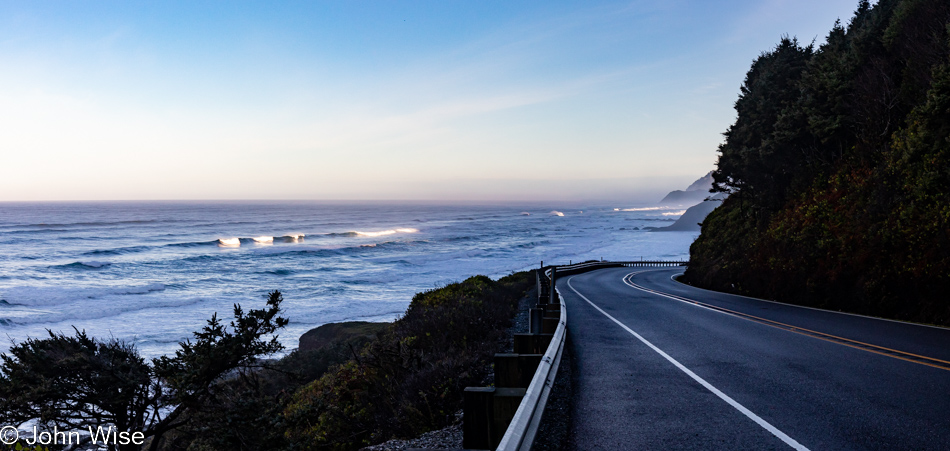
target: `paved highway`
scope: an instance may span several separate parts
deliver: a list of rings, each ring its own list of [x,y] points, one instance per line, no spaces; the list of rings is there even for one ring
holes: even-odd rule
[[[799,307],[697,289],[671,280],[683,269],[613,268],[560,278],[556,284],[567,305],[569,342],[574,355],[574,393],[571,438],[575,449],[811,449],[950,449],[950,330]]]

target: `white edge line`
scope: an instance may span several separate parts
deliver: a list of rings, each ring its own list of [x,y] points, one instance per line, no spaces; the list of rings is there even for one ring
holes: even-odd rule
[[[807,309],[823,312],[857,317],[894,323],[938,329],[939,330],[950,330],[950,327],[946,327],[935,325],[916,323],[912,322],[872,316],[840,311],[819,308],[794,304],[742,295],[706,289],[687,284],[674,279],[677,275],[683,275],[684,273],[670,275],[671,280],[679,284],[692,288],[712,293],[738,297],[751,300],[770,303],[788,307]]]
[[[649,291],[634,284],[628,280],[629,276],[635,275],[647,271],[641,271],[639,272],[633,272],[625,275],[622,280],[626,285],[637,290],[650,294],[663,297],[687,304],[688,305],[712,311],[718,313],[747,320],[748,319],[730,312],[717,309],[700,303],[688,301],[663,292],[655,291]]]
[[[679,369],[711,392],[768,431],[780,439],[792,448],[801,451],[810,451],[806,447],[802,445],[758,416],[712,385],[644,338],[621,322],[603,310],[583,295],[570,284],[573,276],[567,280],[568,286],[579,296],[601,313],[659,354]]]

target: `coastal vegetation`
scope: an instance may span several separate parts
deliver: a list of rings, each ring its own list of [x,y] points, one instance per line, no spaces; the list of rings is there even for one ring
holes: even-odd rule
[[[194,333],[194,340],[183,341],[173,357],[163,356],[148,362],[138,354],[133,345],[114,338],[106,340],[90,337],[83,331],[76,330],[75,335],[48,332],[49,338],[31,338],[14,345],[7,354],[0,355],[0,419],[6,427],[36,420],[38,431],[50,433],[57,431],[83,431],[110,426],[131,437],[127,440],[112,440],[109,447],[117,450],[158,449],[167,433],[188,427],[204,414],[220,405],[220,382],[224,379],[244,378],[258,366],[260,357],[279,351],[282,347],[275,337],[266,338],[287,324],[287,320],[279,316],[282,295],[274,290],[269,296],[265,308],[245,312],[238,304],[234,308],[234,318],[227,327],[214,315],[200,331]],[[49,444],[49,449],[59,449],[74,437],[64,435],[62,439]]]
[[[691,263],[683,279],[690,284],[811,306],[928,323],[950,325],[950,223],[950,32],[950,3],[942,0],[880,0],[875,6],[862,0],[847,26],[836,23],[821,46],[804,45],[788,37],[753,61],[735,105],[737,118],[720,146],[713,191],[731,194],[702,224],[702,233],[691,248]]]
[[[412,437],[424,432],[453,424],[461,407],[463,389],[467,386],[480,384],[490,372],[492,357],[503,341],[519,301],[535,281],[530,272],[519,272],[494,281],[483,275],[415,295],[405,315],[393,323],[351,359],[295,392],[283,412],[287,428],[286,439],[300,449],[352,449],[394,438]]]
[[[303,335],[302,346],[279,360],[263,358],[282,349],[275,335],[288,321],[280,316],[281,293],[271,292],[265,308],[246,312],[235,305],[234,318],[227,327],[215,316],[173,355],[145,361],[132,345],[116,339],[100,340],[77,330],[73,336],[49,332],[49,338],[33,338],[13,346],[0,365],[0,417],[6,425],[37,419],[41,430],[86,430],[87,426],[114,425],[118,430],[143,432],[144,443],[115,446],[111,449],[195,450],[326,449],[353,449],[395,438],[405,438],[456,423],[465,386],[482,384],[490,372],[493,353],[498,351],[519,301],[535,280],[530,272],[518,272],[495,281],[482,275],[416,294],[403,317],[391,323],[350,323],[327,325]]]

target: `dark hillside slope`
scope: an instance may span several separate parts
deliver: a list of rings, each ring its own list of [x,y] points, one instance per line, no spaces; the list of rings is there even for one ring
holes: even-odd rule
[[[825,43],[816,50],[786,38],[775,48],[759,56],[749,71],[736,104],[737,119],[720,148],[713,190],[734,193],[704,221],[701,235],[691,248],[691,264],[684,279],[691,284],[831,309],[931,323],[950,324],[950,166],[950,2],[943,0],[882,0],[872,7],[863,0],[846,28],[836,23]]]

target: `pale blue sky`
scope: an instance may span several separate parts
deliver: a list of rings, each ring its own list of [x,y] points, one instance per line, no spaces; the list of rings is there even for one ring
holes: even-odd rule
[[[821,43],[837,17],[847,23],[858,0],[525,2],[487,1],[270,2],[0,2],[0,200],[222,199],[646,200],[684,186],[713,168],[721,135],[734,119],[732,106],[750,62],[786,34]]]

